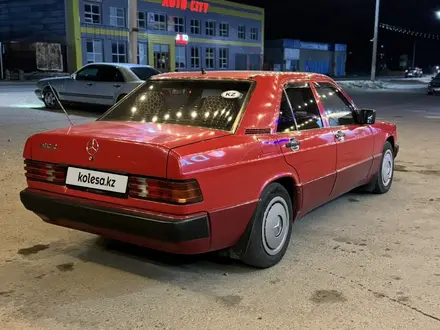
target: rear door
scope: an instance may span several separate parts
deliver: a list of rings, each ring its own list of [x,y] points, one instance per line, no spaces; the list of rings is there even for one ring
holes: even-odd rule
[[[325,127],[317,104],[310,85],[302,83],[290,83],[284,87],[277,129],[279,145],[287,162],[297,171],[302,188],[303,202],[301,213],[303,214],[328,201],[335,181],[336,173],[336,144],[332,129]]]
[[[374,136],[369,125],[360,125],[355,122],[355,107],[343,94],[336,86],[328,82],[314,83],[319,99],[328,122],[329,127],[337,142],[337,176],[335,185],[332,193],[332,197],[336,197],[349,191],[359,185],[359,183],[366,179],[370,171],[373,159]]]

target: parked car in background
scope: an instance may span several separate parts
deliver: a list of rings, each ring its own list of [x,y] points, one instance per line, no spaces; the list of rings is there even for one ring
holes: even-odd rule
[[[395,158],[399,149],[396,124],[375,121],[375,110],[359,109],[343,90],[329,77],[318,74],[245,71],[231,72],[204,72],[168,73],[152,77],[94,122],[33,135],[27,140],[24,151],[27,188],[21,192],[21,200],[25,207],[49,223],[76,229],[172,253],[193,254],[220,251],[249,265],[262,268],[273,266],[282,259],[289,244],[294,220],[325,203],[358,187],[377,194],[387,193],[392,186]]]
[[[93,63],[85,66],[69,76],[42,79],[38,81],[35,93],[38,98],[43,101],[47,108],[58,108],[59,105],[55,97],[54,92],[62,103],[67,103],[111,106],[121,99],[134,89],[152,76],[160,73],[159,71],[149,66],[133,64],[109,63]],[[53,87],[54,93],[50,87],[49,83]]]
[[[440,73],[438,73],[435,77],[434,76],[428,86],[428,90],[427,91],[428,95],[431,95],[440,94]]]
[[[414,77],[423,77],[423,70],[420,68],[417,67],[413,68],[411,67],[406,70],[405,71],[405,78]]]

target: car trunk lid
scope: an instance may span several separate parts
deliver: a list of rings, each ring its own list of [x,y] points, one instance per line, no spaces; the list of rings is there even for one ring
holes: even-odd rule
[[[228,132],[187,126],[130,122],[111,122],[97,121],[90,123],[56,130],[35,135],[29,140],[25,148],[24,157],[33,160],[99,170],[155,177],[166,177],[168,153],[171,149],[190,144],[196,143],[231,134]]]

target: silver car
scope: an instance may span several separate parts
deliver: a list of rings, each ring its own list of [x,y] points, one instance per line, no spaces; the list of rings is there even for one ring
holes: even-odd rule
[[[152,76],[161,73],[150,66],[133,64],[111,63],[93,63],[85,66],[69,76],[42,79],[38,81],[35,93],[40,100],[44,102],[47,108],[58,108],[59,105],[50,86],[50,84],[62,103],[105,105],[109,106],[114,104],[124,97],[134,89]]]

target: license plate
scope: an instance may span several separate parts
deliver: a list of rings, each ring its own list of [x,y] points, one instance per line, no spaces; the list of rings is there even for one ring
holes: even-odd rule
[[[111,192],[120,193],[126,193],[128,180],[128,176],[121,175],[97,171],[82,169],[81,168],[69,167],[67,171],[66,184],[69,185],[87,188],[97,189]]]

